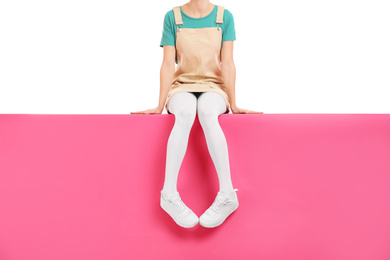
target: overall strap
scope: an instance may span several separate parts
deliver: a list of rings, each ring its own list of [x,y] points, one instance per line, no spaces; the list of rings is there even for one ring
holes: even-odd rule
[[[218,24],[218,23],[222,24],[223,22],[224,7],[220,6],[218,6],[217,15],[217,17],[215,22]]]
[[[176,6],[178,7],[174,7],[173,9],[175,21],[176,26],[177,25],[181,24],[181,25],[183,24],[180,8],[180,6]]]

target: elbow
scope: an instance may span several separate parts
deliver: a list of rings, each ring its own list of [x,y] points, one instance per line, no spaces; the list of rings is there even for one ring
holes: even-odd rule
[[[221,70],[226,71],[235,72],[236,68],[235,69],[235,65],[233,61],[228,61],[230,62],[223,62],[221,65]]]
[[[161,71],[175,71],[175,62],[163,62],[161,66]]]

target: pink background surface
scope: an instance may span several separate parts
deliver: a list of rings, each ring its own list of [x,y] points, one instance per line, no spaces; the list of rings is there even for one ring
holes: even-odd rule
[[[160,191],[163,185],[167,141],[174,122],[174,115],[45,115],[1,114],[0,122],[0,260],[136,259],[279,259],[349,259],[390,260],[390,114],[278,114],[222,115],[218,118],[228,141],[232,178],[240,203],[238,210],[231,215],[222,226],[209,230],[198,225],[191,229],[180,228],[160,207]],[[218,179],[197,117],[190,135],[188,149],[180,171],[178,187],[183,200],[199,216],[212,204],[218,190]]]

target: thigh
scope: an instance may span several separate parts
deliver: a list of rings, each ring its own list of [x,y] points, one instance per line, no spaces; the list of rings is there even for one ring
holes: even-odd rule
[[[198,115],[207,114],[214,114],[219,115],[226,112],[226,106],[225,102],[223,98],[220,94],[213,92],[204,92],[198,99],[197,111]]]
[[[172,96],[170,101],[168,107],[169,112],[176,115],[179,113],[187,113],[191,114],[195,113],[196,114],[197,103],[197,99],[195,95],[189,92],[181,92],[177,93]]]

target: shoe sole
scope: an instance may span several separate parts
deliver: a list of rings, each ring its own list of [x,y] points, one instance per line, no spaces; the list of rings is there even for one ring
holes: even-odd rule
[[[183,225],[177,222],[179,221],[175,220],[177,219],[175,218],[168,213],[168,209],[164,207],[162,201],[160,201],[160,205],[163,210],[173,219],[178,226],[185,228],[191,228],[195,226],[200,222],[198,221],[192,225]]]
[[[234,211],[238,208],[239,204],[238,202],[237,205],[232,208],[229,213],[226,217],[226,218],[223,219],[215,224],[216,225],[208,226],[207,226],[201,224],[203,223],[199,222],[201,226],[205,227],[206,228],[214,228],[222,224]]]

